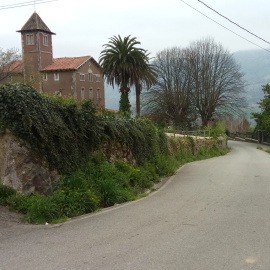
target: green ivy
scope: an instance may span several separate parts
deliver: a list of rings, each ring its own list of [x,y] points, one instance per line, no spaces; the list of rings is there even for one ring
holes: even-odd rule
[[[89,155],[89,151],[93,151],[100,140],[100,132],[101,128],[98,124],[95,114],[95,110],[90,102],[83,103],[80,108],[76,104],[65,105],[61,104],[41,95],[31,87],[20,84],[9,84],[0,86],[0,123],[3,129],[8,129],[16,136],[29,144],[31,149],[39,159],[53,169],[57,169],[61,173],[68,173],[77,169],[80,165]]]
[[[135,119],[125,118],[118,118],[113,115],[103,114],[97,114],[95,109],[91,101],[85,101],[81,103],[77,103],[73,98],[64,99],[60,97],[53,97],[42,95],[30,87],[22,84],[8,84],[0,86],[0,129],[3,132],[7,129],[17,137],[22,140],[42,163],[47,165],[50,169],[57,169],[60,174],[68,174],[73,172],[82,166],[93,152],[98,149],[108,140],[112,140],[126,145],[131,151],[138,164],[151,160],[154,156],[163,153],[168,153],[167,143],[167,139],[164,133],[156,128],[156,127],[150,120],[139,118]]]

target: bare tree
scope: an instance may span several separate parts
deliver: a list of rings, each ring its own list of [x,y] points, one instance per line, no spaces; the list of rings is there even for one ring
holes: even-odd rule
[[[0,47],[0,83],[4,83],[8,82],[8,79],[19,74],[21,74],[20,78],[24,78],[22,76],[22,59],[17,49],[14,48],[3,51]]]
[[[153,64],[158,75],[157,83],[153,86],[152,86],[148,92],[143,93],[142,99],[144,114],[159,115],[160,118],[165,119],[167,123],[172,122],[175,126],[182,127],[186,127],[193,121],[196,119],[196,114],[191,101],[191,93],[192,87],[190,74],[186,69],[186,51],[177,47],[169,49],[166,49],[158,53]]]
[[[202,125],[206,126],[211,119],[217,116],[234,112],[245,105],[243,94],[244,92],[243,87],[242,74],[232,55],[219,44],[216,44],[213,39],[207,38],[196,42],[192,43],[186,52],[187,66],[187,71],[190,75],[192,83],[192,102],[201,117]]]

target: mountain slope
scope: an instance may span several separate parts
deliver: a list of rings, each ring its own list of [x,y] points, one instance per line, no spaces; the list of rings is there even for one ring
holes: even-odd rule
[[[262,50],[249,50],[247,51],[239,51],[233,54],[234,58],[241,67],[241,69],[244,74],[244,79],[246,84],[247,100],[249,105],[254,105],[263,98],[262,86],[270,82],[270,52]]]

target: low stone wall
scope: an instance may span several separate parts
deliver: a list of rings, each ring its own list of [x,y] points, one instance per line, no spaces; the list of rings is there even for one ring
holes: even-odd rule
[[[214,139],[210,137],[188,136],[183,135],[179,134],[167,133],[167,136],[174,141],[174,145],[170,145],[170,142],[169,144],[169,148],[172,153],[178,151],[182,147],[191,150],[195,155],[203,146],[207,151],[215,145],[220,148],[224,148],[227,147],[227,138],[223,137],[220,137],[216,139]],[[188,139],[188,137],[192,138],[194,144],[192,147]],[[177,147],[175,150],[172,148],[176,146]]]
[[[51,171],[47,168],[38,160],[33,157],[28,149],[20,143],[18,139],[10,133],[4,135],[0,135],[0,178],[1,184],[9,186],[22,193],[31,193],[35,191],[38,191],[45,194],[51,187],[53,183],[59,181],[60,177],[56,171]],[[190,149],[195,153],[202,147],[209,149],[215,144],[219,147],[226,147],[227,144],[226,139],[222,138],[215,140],[208,138],[193,137],[194,145],[192,146],[185,137],[180,135],[173,139],[174,143],[169,143],[169,148],[172,153],[183,147]],[[122,160],[131,164],[135,164],[136,162],[130,150],[126,145],[112,141],[108,141],[102,148],[102,152],[109,162],[114,162],[118,160]],[[172,136],[170,133],[168,136]]]
[[[103,145],[102,150],[102,151],[104,155],[107,159],[108,161],[113,163],[117,161],[118,160],[122,160],[130,164],[134,164],[137,162],[136,161],[133,156],[131,150],[124,144],[122,144],[118,142],[113,141],[109,141]]]

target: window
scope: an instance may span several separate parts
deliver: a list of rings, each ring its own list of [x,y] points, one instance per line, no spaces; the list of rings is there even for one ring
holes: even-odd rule
[[[100,75],[98,73],[96,76],[96,82],[100,82]]]
[[[93,89],[91,87],[89,90],[89,97],[92,101],[93,99]]]
[[[43,35],[43,44],[44,46],[48,46],[48,35]]]
[[[81,89],[81,100],[84,100],[85,98],[85,89],[83,86]]]
[[[34,35],[32,34],[26,34],[26,45],[34,45]]]
[[[59,80],[59,72],[55,72],[54,75],[54,80],[57,81]]]
[[[85,81],[85,74],[80,74],[80,81]]]
[[[89,72],[88,74],[89,82],[92,82],[93,78],[92,77],[92,72]]]
[[[97,100],[100,101],[101,100],[100,89],[97,89]]]
[[[48,78],[47,73],[43,73],[43,80],[46,81],[47,81]]]

